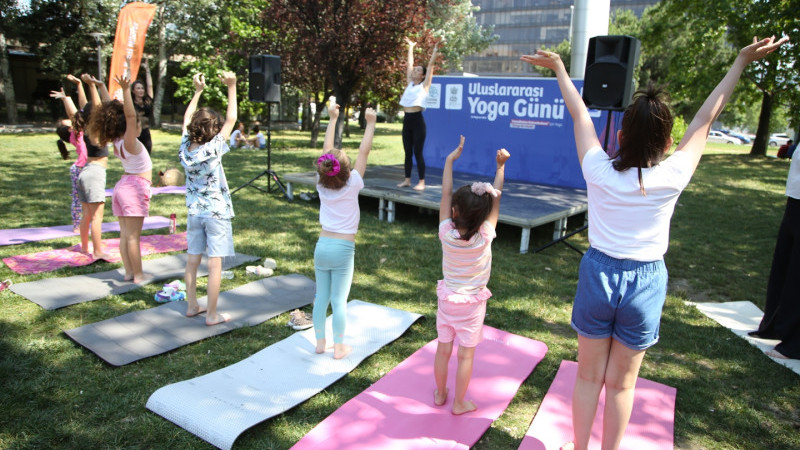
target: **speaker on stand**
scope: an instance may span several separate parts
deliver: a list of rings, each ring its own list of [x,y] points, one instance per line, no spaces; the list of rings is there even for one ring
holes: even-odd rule
[[[249,186],[269,194],[272,190],[271,182],[275,181],[275,186],[283,192],[287,199],[291,200],[284,185],[275,171],[271,170],[271,107],[273,103],[280,103],[281,67],[279,56],[271,55],[252,55],[249,59],[249,82],[248,97],[249,101],[267,103],[267,119],[266,123],[267,139],[267,168],[255,177],[232,191],[232,194],[245,187]],[[268,186],[266,190],[254,185],[253,182],[266,175],[268,178]]]

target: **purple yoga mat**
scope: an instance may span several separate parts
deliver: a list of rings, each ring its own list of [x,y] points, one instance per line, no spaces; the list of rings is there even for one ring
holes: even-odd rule
[[[28,228],[0,230],[0,246],[12,245],[45,240],[74,236],[79,234],[72,231],[72,225],[65,225],[63,226]],[[169,227],[169,219],[162,216],[151,216],[144,219],[143,229],[155,229]],[[104,222],[102,225],[102,232],[119,232],[119,222]]]

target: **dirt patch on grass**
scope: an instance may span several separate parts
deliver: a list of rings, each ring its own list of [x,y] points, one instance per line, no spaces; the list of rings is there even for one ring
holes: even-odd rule
[[[692,287],[688,280],[680,278],[674,278],[670,277],[668,284],[668,292],[672,295],[678,296],[690,301],[697,302],[724,301],[727,300],[717,295],[712,296],[708,291],[696,289]]]

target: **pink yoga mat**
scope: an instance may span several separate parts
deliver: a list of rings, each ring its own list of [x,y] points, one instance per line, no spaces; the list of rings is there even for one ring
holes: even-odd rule
[[[313,429],[295,445],[292,449],[467,449],[472,446],[506,408],[522,383],[544,357],[548,347],[543,343],[486,326],[484,330],[485,340],[476,348],[473,374],[466,397],[478,405],[477,411],[459,416],[451,415],[457,357],[455,347],[450,360],[448,385],[450,392],[447,403],[441,407],[433,406],[434,383],[433,366],[438,341],[432,341],[413,354],[370,387],[343,405]]]
[[[12,229],[0,230],[0,246],[20,244],[31,242],[74,236],[79,234],[72,231],[72,225],[65,225],[62,226]],[[161,216],[152,216],[144,218],[143,229],[155,229],[168,227],[170,222],[168,218]],[[118,222],[104,222],[102,225],[102,232],[117,232],[120,230]]]
[[[642,450],[640,449],[673,449],[674,439],[674,414],[676,389],[650,380],[639,378],[636,385],[632,415],[619,449]],[[571,410],[571,400],[578,366],[576,362],[563,361],[530,427],[519,448],[521,450],[545,450],[558,449],[565,443],[573,440]],[[593,426],[589,448],[601,448],[602,424],[605,391],[600,394],[597,412]]]
[[[186,189],[185,185],[183,186],[171,186],[151,187],[151,195],[168,194],[186,194]],[[113,192],[113,188],[105,189],[105,196],[108,197],[112,196]]]
[[[26,275],[52,271],[68,266],[74,267],[87,265],[96,261],[95,257],[80,252],[80,244],[71,247],[30,254],[4,258],[3,262],[12,270],[17,273]],[[152,235],[142,236],[140,242],[141,255],[145,255],[183,250],[187,249],[186,232],[176,234],[164,235]],[[119,249],[119,238],[103,240],[105,251],[111,256],[103,259],[110,262],[117,262],[121,260]]]

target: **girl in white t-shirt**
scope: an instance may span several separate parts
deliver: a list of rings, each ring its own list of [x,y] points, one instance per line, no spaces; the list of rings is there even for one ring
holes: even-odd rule
[[[578,333],[578,369],[573,396],[572,416],[574,440],[561,448],[587,449],[600,392],[605,386],[606,394],[602,442],[603,449],[618,449],[631,414],[635,384],[646,349],[658,342],[660,315],[666,298],[667,274],[662,257],[667,250],[670,220],[678,197],[689,181],[702,155],[710,128],[729,99],[742,72],[748,64],[775,50],[789,38],[774,41],[774,37],[757,41],[742,49],[728,72],[697,112],[673,155],[664,159],[673,143],[671,136],[673,121],[668,105],[661,99],[660,91],[650,88],[637,92],[631,105],[625,111],[621,129],[618,133],[619,150],[612,159],[601,148],[594,126],[580,95],[570,79],[558,54],[542,51],[521,57],[524,61],[554,70],[564,99],[574,122],[574,132],[579,160],[587,185],[589,216],[589,249],[582,259],[571,324]]]
[[[316,339],[316,353],[324,353],[326,349],[326,317],[329,304],[332,308],[332,317],[334,359],[342,359],[350,353],[351,347],[344,344],[347,299],[352,281],[354,269],[355,236],[358,229],[360,214],[358,199],[359,192],[364,186],[363,178],[375,130],[376,112],[370,108],[365,111],[366,127],[355,164],[351,171],[351,163],[344,150],[334,148],[333,144],[339,109],[339,104],[329,107],[330,122],[327,128],[323,146],[323,153],[316,162],[318,177],[317,188],[320,200],[320,222],[322,230],[315,248],[314,258],[316,281],[316,291],[312,316]]]

